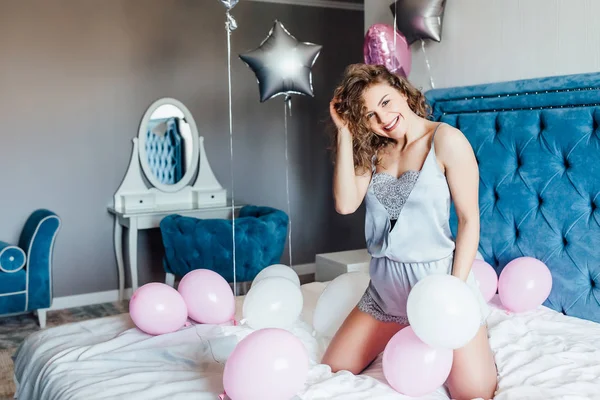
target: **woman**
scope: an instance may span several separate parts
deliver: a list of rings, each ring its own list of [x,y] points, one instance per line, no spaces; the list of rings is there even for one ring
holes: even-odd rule
[[[469,284],[478,296],[482,314],[481,328],[469,344],[454,351],[454,362],[447,384],[453,399],[493,398],[497,383],[496,367],[488,339],[485,318],[489,312],[470,270],[476,254],[479,239],[478,168],[471,146],[460,131],[448,125],[428,120],[428,109],[423,94],[402,78],[391,73],[384,66],[350,65],[330,105],[331,116],[337,128],[334,147],[335,165],[333,186],[336,210],[342,214],[350,214],[357,210],[364,198],[366,205],[365,228],[367,247],[372,257],[370,268],[371,283],[358,305],[350,314],[334,337],[322,360],[335,371],[347,370],[357,374],[364,370],[383,350],[391,337],[407,325],[406,306],[409,291],[419,280],[431,273],[445,273],[454,275]],[[458,220],[456,241],[452,236],[449,226],[450,199],[454,202]]]

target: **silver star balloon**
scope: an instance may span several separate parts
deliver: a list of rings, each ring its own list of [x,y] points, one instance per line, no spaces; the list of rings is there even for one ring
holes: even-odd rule
[[[442,36],[442,24],[446,0],[397,0],[389,6],[396,20],[396,27],[406,38],[409,44],[422,39],[431,39],[440,43]]]
[[[260,45],[257,49],[240,55],[241,58],[255,74],[259,85],[260,101],[263,102],[279,95],[283,95],[287,97],[292,94],[299,94],[313,96],[312,77],[312,68],[323,46],[305,42],[300,42],[285,29],[281,22],[276,20],[266,39]]]

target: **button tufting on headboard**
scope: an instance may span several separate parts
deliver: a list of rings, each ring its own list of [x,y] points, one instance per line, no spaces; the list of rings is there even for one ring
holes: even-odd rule
[[[521,168],[523,163],[522,164],[522,159],[521,157],[517,155],[516,160],[517,166],[517,170]]]
[[[600,201],[600,73],[587,74],[456,88],[432,90],[426,94],[431,105],[434,119],[458,127],[465,135],[475,151],[480,173],[480,209],[481,217],[479,250],[498,273],[513,259],[523,256],[535,257],[548,265],[553,277],[553,289],[545,305],[565,314],[600,322],[600,296],[597,291],[600,281],[600,215],[597,211]],[[452,206],[451,226],[453,233],[457,233],[457,218]]]

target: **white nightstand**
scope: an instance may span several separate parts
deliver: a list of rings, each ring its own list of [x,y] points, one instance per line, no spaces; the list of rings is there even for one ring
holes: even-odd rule
[[[354,250],[321,254],[317,254],[315,260],[316,267],[315,280],[319,282],[323,282],[332,280],[338,276],[348,272],[354,272],[358,271],[368,273],[371,257],[366,249],[360,249],[358,250]]]

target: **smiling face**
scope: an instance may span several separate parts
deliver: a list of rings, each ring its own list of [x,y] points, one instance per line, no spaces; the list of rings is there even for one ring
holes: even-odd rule
[[[428,118],[430,110],[425,98],[421,91],[417,89],[404,77],[392,73],[382,65],[353,64],[347,67],[342,80],[335,90],[333,107],[337,113],[346,124],[352,135],[353,143],[353,160],[356,169],[360,171],[369,171],[372,167],[373,156],[377,154],[378,150],[402,139],[418,118]],[[339,131],[335,129],[332,136],[334,146],[332,148],[335,155]]]
[[[400,91],[386,83],[375,83],[363,91],[363,99],[366,110],[365,118],[370,129],[376,134],[380,136],[396,140],[401,138],[405,135],[408,128],[407,118],[411,117],[413,113],[408,104],[406,95],[402,94]]]

